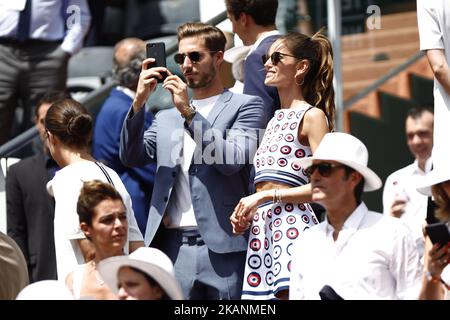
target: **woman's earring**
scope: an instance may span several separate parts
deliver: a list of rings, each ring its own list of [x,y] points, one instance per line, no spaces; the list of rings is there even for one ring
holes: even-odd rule
[[[295,78],[295,82],[298,86],[302,86],[304,83],[304,79],[306,78],[303,77],[300,83],[298,81],[296,76]]]

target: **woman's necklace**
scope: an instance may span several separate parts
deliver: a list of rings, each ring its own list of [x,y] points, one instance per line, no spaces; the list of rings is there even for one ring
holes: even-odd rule
[[[91,264],[93,268],[93,272],[98,284],[98,285],[103,286],[105,282],[104,281],[100,276],[98,270],[96,268],[96,264],[94,260],[93,261],[92,259]]]

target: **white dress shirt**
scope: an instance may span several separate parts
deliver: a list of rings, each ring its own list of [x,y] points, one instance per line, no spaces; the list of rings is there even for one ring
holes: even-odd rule
[[[429,158],[425,165],[425,171],[419,168],[417,160],[405,167],[394,172],[388,176],[384,185],[383,196],[383,210],[384,214],[390,215],[390,209],[392,204],[396,198],[402,198],[406,199],[406,206],[403,213],[400,217],[410,229],[412,232],[413,237],[419,250],[420,256],[423,256],[424,244],[424,239],[422,230],[427,214],[428,197],[418,192],[416,187],[426,173],[430,171],[432,163],[431,158]]]
[[[334,229],[326,220],[304,232],[303,236],[298,238],[293,251],[290,293],[290,299],[320,299],[319,292],[324,285],[329,285],[342,297],[349,300],[386,299],[416,299],[419,294],[421,282],[421,267],[418,254],[408,229],[400,220],[369,211],[364,203],[361,203],[345,222],[335,242],[333,238]]]
[[[189,134],[184,129],[183,138],[183,146],[182,157],[180,160],[180,171],[176,178],[170,199],[166,211],[167,216],[164,219],[164,223],[167,228],[178,228],[180,229],[197,226],[197,224],[192,203],[189,179],[189,170],[196,146],[195,142]],[[193,100],[192,103],[198,112],[205,118],[207,117],[221,95],[217,95],[201,100]],[[204,137],[197,137],[200,139]]]
[[[82,47],[84,38],[90,26],[91,17],[88,5],[86,0],[33,0],[31,10],[30,33],[30,38],[49,41],[54,41],[63,40],[61,48],[66,52],[72,55],[79,51]],[[18,30],[18,24],[20,11],[12,6],[7,6],[2,2],[13,2],[10,0],[0,0],[0,38],[16,38]],[[65,8],[62,6],[66,4]]]
[[[417,0],[417,14],[420,45],[420,50],[440,49],[444,51],[447,64],[450,64],[450,4],[448,0]],[[434,168],[447,167],[450,155],[450,148],[448,148],[448,138],[450,135],[450,96],[435,78],[434,83],[434,143],[432,155],[434,162]]]

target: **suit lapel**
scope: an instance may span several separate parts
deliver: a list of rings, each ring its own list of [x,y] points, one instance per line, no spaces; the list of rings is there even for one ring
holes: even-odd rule
[[[227,88],[221,95],[215,104],[208,116],[207,119],[211,124],[212,128],[216,120],[219,115],[227,106],[232,96],[232,94]]]
[[[175,109],[173,114],[170,120],[170,124],[169,127],[174,128],[172,129],[178,132],[178,130],[181,137],[179,137],[177,132],[175,137],[171,136],[174,132],[170,133],[171,138],[170,139],[170,145],[167,146],[167,150],[172,150],[171,152],[174,154],[179,154],[179,156],[176,160],[181,160],[183,153],[183,149],[185,136],[184,135],[184,120],[181,116],[179,112],[174,108]],[[178,167],[180,164],[178,161],[176,164]],[[175,148],[179,148],[179,150],[175,150]]]
[[[212,128],[217,118],[220,114],[227,106],[232,96],[232,93],[227,89],[224,90],[224,91],[216,102],[214,106],[210,112],[207,118],[211,125]],[[199,159],[199,153],[203,152],[202,151],[197,145],[196,147],[193,156],[191,160],[191,166],[194,161],[194,159]]]

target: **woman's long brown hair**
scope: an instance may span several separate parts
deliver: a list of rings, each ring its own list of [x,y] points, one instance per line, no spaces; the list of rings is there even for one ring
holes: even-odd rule
[[[306,102],[321,109],[326,115],[328,119],[330,131],[334,129],[335,106],[334,101],[333,76],[333,68],[334,68],[332,47],[330,42],[326,36],[322,34],[323,28],[311,37],[298,33],[290,33],[280,38],[290,52],[295,56],[301,59],[305,59],[309,61],[310,65],[303,82],[301,86],[302,92]]]

